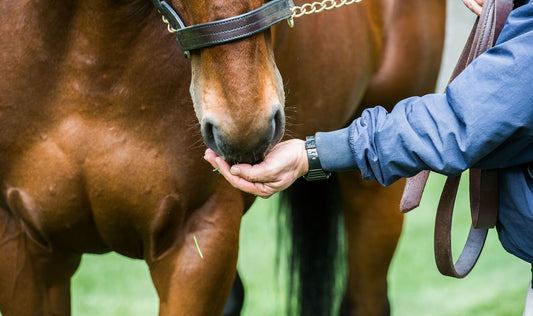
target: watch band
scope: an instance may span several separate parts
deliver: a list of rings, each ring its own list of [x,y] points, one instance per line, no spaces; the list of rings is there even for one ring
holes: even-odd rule
[[[331,173],[323,170],[320,161],[316,147],[315,138],[314,136],[306,136],[305,148],[306,148],[309,167],[308,173],[303,177],[308,181],[312,181],[328,179],[330,177]]]

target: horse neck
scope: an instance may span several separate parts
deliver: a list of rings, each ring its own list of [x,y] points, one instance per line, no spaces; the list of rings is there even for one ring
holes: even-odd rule
[[[107,58],[114,58],[118,55],[124,58],[138,38],[149,21],[155,14],[154,8],[150,1],[146,0],[115,1],[109,0],[86,0],[64,1],[64,6],[58,6],[54,0],[36,1],[45,4],[49,1],[49,5],[40,4],[38,8],[31,9],[38,18],[33,20],[36,25],[31,27],[39,32],[48,41],[54,43],[53,47],[44,47],[48,51],[58,46],[64,50],[76,50],[93,59],[98,59],[102,61]]]
[[[172,78],[179,74],[187,80],[190,66],[183,61],[175,59],[182,56],[172,36],[167,30],[150,0],[83,0],[67,1],[47,0],[31,0],[24,3],[17,1],[1,1],[0,6],[0,34],[2,34],[2,49],[0,53],[0,67],[13,78],[0,78],[0,94],[4,91],[16,91],[6,102],[16,104],[29,104],[39,102],[39,106],[46,106],[46,97],[54,94],[50,103],[58,100],[57,95],[99,95],[105,96],[109,100],[110,91],[118,79],[131,75],[125,71],[137,71],[137,81],[142,77],[146,82],[156,71],[158,76]],[[125,106],[126,100],[115,101],[116,106]],[[123,84],[129,85],[132,91],[132,80]],[[79,100],[67,100],[71,103],[80,103]],[[33,90],[28,94],[28,88]],[[76,91],[79,87],[82,91]]]
[[[149,0],[79,0],[67,1],[47,0],[0,1],[0,67],[2,74],[0,81],[0,123],[8,132],[0,135],[0,150],[13,139],[19,138],[21,133],[36,135],[50,129],[50,125],[73,116],[80,116],[95,121],[115,120],[124,117],[133,126],[137,117],[130,117],[146,105],[157,110],[143,116],[161,117],[160,112],[169,108],[168,103],[177,104],[176,100],[188,100],[189,63],[184,59],[172,36],[167,31],[157,12]],[[177,76],[184,78],[180,87],[175,87]],[[183,111],[191,104],[184,104],[175,110]],[[23,129],[20,120],[26,121],[30,128]]]
[[[145,27],[149,18],[154,16],[155,12],[154,8],[150,1],[144,0],[140,1],[136,0],[124,1],[80,0],[75,11],[71,24],[75,37],[84,36],[83,41],[79,41],[80,48],[88,52],[102,56],[111,56],[118,53],[123,54],[128,50],[132,48],[132,44],[137,40]]]
[[[153,6],[148,0],[115,1],[107,0],[85,0],[67,1],[45,0],[40,1],[30,0],[9,2],[0,4],[0,15],[2,22],[1,28],[3,34],[9,34],[18,35],[27,45],[43,51],[49,51],[60,43],[68,43],[82,37],[96,49],[113,46],[116,48],[135,37],[145,25],[144,21],[149,15],[154,13]],[[17,41],[14,37],[11,41]]]

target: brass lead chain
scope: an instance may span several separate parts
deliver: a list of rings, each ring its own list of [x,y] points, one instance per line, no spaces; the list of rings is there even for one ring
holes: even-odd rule
[[[342,7],[342,6],[349,5],[355,3],[363,1],[361,0],[323,0],[322,2],[318,2],[318,1],[310,3],[306,3],[301,6],[295,6],[291,8],[291,17],[287,21],[290,27],[294,27],[294,19],[302,16],[329,10]]]
[[[162,19],[163,21],[167,26],[168,31],[173,34],[177,33],[178,30],[173,27],[172,26],[171,24],[164,15],[162,15]]]

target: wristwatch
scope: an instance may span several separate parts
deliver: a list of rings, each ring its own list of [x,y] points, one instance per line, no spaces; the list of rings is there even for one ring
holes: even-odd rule
[[[314,136],[307,136],[306,139],[305,146],[307,153],[309,169],[307,174],[303,177],[308,181],[312,181],[328,179],[330,177],[331,173],[323,170],[319,159]]]

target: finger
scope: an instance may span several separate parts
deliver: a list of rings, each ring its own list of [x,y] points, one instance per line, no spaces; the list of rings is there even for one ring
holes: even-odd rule
[[[217,157],[216,162],[219,167],[220,172],[226,179],[231,185],[243,191],[266,198],[272,195],[275,192],[271,190],[264,184],[262,183],[257,183],[251,182],[245,179],[238,176],[234,175],[230,172],[230,168],[228,164],[219,157]]]
[[[483,1],[467,0],[463,0],[464,4],[473,12],[479,16],[481,14],[482,10],[482,5]]]
[[[208,160],[208,159],[210,160],[212,159],[215,160],[213,159],[219,156],[212,150],[208,148],[205,151],[204,155],[204,159]]]
[[[252,188],[247,184],[251,182],[238,176],[231,173],[229,164],[219,157],[215,157],[215,162],[217,165],[221,174],[234,186],[241,188],[242,187],[248,190]]]
[[[230,167],[228,163],[220,157],[218,156],[217,155],[214,159],[215,164],[219,171],[225,170],[227,173],[231,175],[231,174],[229,171]]]
[[[249,179],[245,177],[245,173],[254,170],[254,166],[244,165],[245,170],[236,172],[237,166],[232,166],[230,170],[231,174],[239,178],[238,183],[235,183],[235,186],[243,187],[250,191],[254,194],[262,197],[267,198],[274,194],[283,190],[290,186],[295,180],[291,177],[283,177],[282,175],[269,177],[265,175],[265,171],[261,171],[255,176],[252,175]],[[258,180],[251,180],[255,177]]]
[[[273,168],[269,168],[269,165],[264,162],[257,165],[241,164],[235,165],[231,167],[230,172],[234,175],[238,176],[245,179],[250,182],[256,182],[260,183],[273,182],[279,181],[277,176],[275,170],[270,170]]]
[[[215,152],[210,149],[205,150],[204,159],[210,163],[214,168],[218,168],[218,166],[216,162],[216,159],[218,156]]]
[[[262,183],[254,183],[235,175],[230,172],[230,166],[211,149],[207,149],[204,155],[204,159],[207,161],[223,175],[230,184],[237,188],[241,190],[264,198],[267,198],[276,192],[270,189]],[[238,168],[235,169],[239,170]]]

